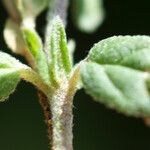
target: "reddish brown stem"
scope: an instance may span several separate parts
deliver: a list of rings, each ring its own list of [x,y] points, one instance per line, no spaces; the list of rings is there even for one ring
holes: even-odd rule
[[[45,122],[47,126],[48,130],[48,134],[50,141],[50,147],[52,147],[53,139],[53,130],[51,118],[52,118],[52,114],[50,108],[50,104],[48,103],[48,99],[47,98],[43,93],[39,91],[38,93],[39,101],[40,104],[43,110],[44,115],[45,119]]]

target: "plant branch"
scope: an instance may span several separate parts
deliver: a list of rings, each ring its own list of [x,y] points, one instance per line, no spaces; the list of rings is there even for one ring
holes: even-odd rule
[[[53,87],[49,86],[45,83],[43,81],[39,75],[31,69],[29,68],[25,69],[22,69],[20,72],[21,78],[24,79],[24,80],[29,82],[36,86],[37,88],[47,96],[51,96],[52,94],[55,90]]]

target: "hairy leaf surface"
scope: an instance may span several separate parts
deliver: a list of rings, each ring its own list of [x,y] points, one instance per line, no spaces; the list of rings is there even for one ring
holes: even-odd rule
[[[87,92],[96,100],[103,103],[107,106],[115,109],[120,112],[122,112],[128,115],[139,116],[150,116],[150,105],[149,84],[150,76],[149,72],[150,66],[150,36],[116,36],[101,41],[97,44],[91,49],[87,59],[87,63],[84,64],[81,69],[81,76],[83,83],[83,85]]]
[[[15,89],[17,85],[20,80],[20,76],[19,71],[25,66],[19,62],[19,61],[7,54],[2,52],[0,52],[0,101],[4,101]]]
[[[60,80],[61,78],[66,77],[67,77],[71,70],[72,64],[70,54],[68,49],[66,35],[64,27],[62,22],[60,18],[57,16],[53,21],[52,23],[51,32],[50,31],[51,34],[49,38],[49,47],[48,51],[49,55],[50,59],[49,57],[50,74],[52,82],[56,82]]]
[[[49,81],[49,75],[47,62],[45,54],[43,50],[43,45],[41,40],[39,36],[34,29],[23,28],[24,40],[26,41],[28,48],[28,49],[32,55],[35,61],[36,65],[36,67],[37,71],[46,83],[50,82]]]
[[[15,89],[17,85],[20,80],[20,78],[18,70],[14,69],[9,69],[11,68],[7,69],[5,68],[6,69],[1,69],[0,67],[0,101],[3,101],[8,98],[9,95],[14,92]]]

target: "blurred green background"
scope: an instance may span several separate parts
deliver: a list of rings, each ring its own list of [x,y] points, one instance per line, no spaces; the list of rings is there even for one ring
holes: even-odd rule
[[[82,90],[76,94],[74,101],[74,150],[141,150],[150,149],[150,128],[145,126],[142,120],[124,116],[106,108],[104,106],[93,101],[91,97],[85,94],[86,93]],[[18,86],[14,94],[10,96],[9,100],[3,103],[0,103],[0,150],[49,150],[47,133],[41,108],[37,100],[36,90],[29,84],[22,81]],[[141,34],[150,35],[150,0],[144,0],[140,1],[134,0],[104,0],[104,4],[106,12],[106,17],[104,22],[97,32],[90,35],[80,32],[73,24],[71,18],[71,7],[69,8],[69,12],[67,32],[68,36],[74,38],[77,42],[77,48],[75,54],[75,61],[77,62],[82,59],[87,55],[88,51],[92,45],[102,39],[115,35],[122,35],[131,34],[129,35]],[[0,2],[0,49],[9,53],[11,53],[8,49],[3,38],[3,30],[5,21],[7,17],[7,14]],[[44,28],[45,20],[44,18],[46,11],[37,19],[39,34],[44,35]],[[15,56],[23,61],[23,57]]]

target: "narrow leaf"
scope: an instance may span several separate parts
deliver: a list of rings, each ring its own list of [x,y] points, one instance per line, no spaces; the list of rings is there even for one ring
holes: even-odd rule
[[[58,16],[53,20],[52,24],[50,38],[49,54],[50,56],[49,61],[50,65],[51,79],[55,82],[57,81],[55,80],[60,80],[61,78],[65,76],[67,77],[71,70],[71,62],[67,45],[66,34],[62,22]]]
[[[23,28],[22,30],[24,35],[24,39],[26,42],[28,46],[28,49],[32,55],[35,61],[36,65],[36,67],[37,71],[46,83],[50,82],[49,81],[49,74],[47,62],[45,54],[44,54],[42,42],[39,36],[34,29]]]
[[[24,38],[28,46],[28,48],[31,53],[34,57],[37,57],[39,50],[42,50],[42,42],[39,36],[36,32],[36,31],[32,29],[32,30],[27,28],[23,28],[22,30],[23,32]]]

